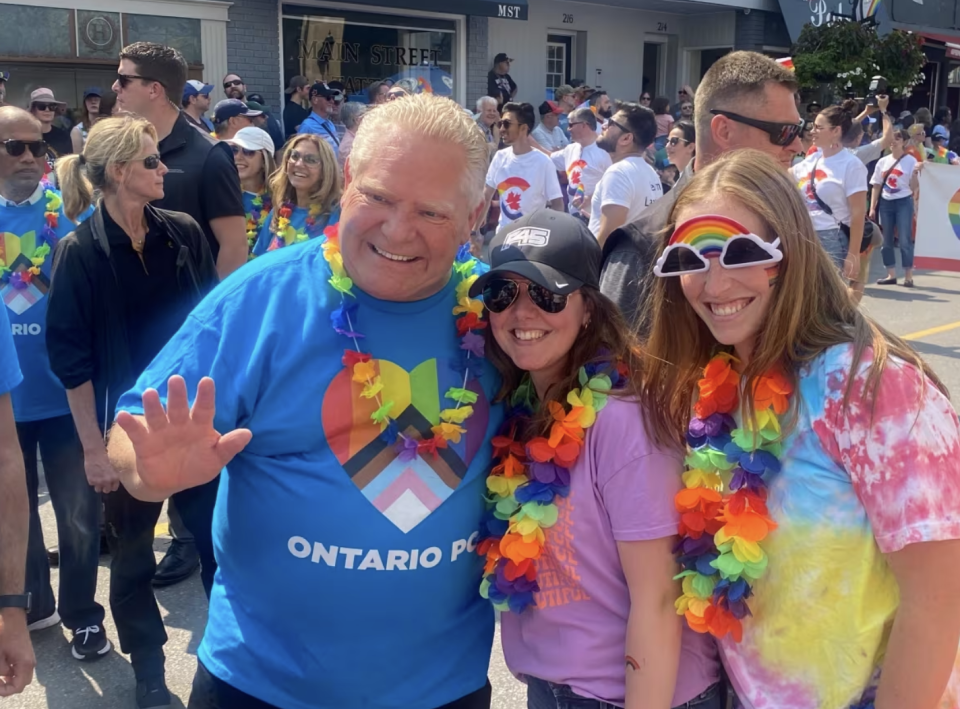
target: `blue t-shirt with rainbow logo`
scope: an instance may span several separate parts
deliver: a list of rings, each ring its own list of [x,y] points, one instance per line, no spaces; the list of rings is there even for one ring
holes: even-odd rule
[[[59,193],[42,183],[25,203],[16,205],[0,197],[0,293],[6,308],[23,375],[23,382],[11,392],[16,422],[27,422],[68,415],[70,411],[63,386],[51,370],[45,340],[45,322],[53,256],[57,242],[76,227],[64,214]]]
[[[341,304],[341,295],[329,285],[330,270],[322,255],[323,238],[256,258],[206,297],[117,407],[141,414],[141,392],[152,386],[165,398],[167,377],[175,373],[185,376],[192,399],[201,376],[212,376],[217,386],[215,429],[223,433],[242,427],[252,430],[252,442],[223,470],[213,525],[218,566],[199,658],[216,677],[252,696],[285,709],[434,709],[482,688],[486,681],[494,623],[491,605],[478,595],[483,562],[475,551],[491,454],[489,440],[501,422],[500,407],[493,405],[499,379],[485,360],[466,386],[478,396],[461,439],[436,453],[398,450],[370,419],[378,404],[359,395],[362,389],[342,360],[354,341],[334,332],[331,316]],[[455,277],[441,292],[418,302],[389,302],[373,298],[354,287],[356,310],[350,320],[363,352],[371,354],[384,385],[380,399],[394,402],[393,415],[401,432],[411,439],[429,438],[442,410],[450,406],[446,391],[464,386],[464,352],[454,323]]]

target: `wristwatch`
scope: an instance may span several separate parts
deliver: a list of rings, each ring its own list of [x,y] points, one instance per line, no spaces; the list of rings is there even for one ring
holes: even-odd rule
[[[30,612],[32,605],[32,593],[28,593],[17,595],[0,595],[0,610],[7,608],[16,608],[23,609],[26,614]]]

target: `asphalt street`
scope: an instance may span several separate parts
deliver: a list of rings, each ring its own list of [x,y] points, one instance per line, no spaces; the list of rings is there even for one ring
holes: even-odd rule
[[[913,344],[950,388],[954,404],[960,408],[960,273],[922,272],[916,274],[917,287],[913,291],[900,286],[868,286],[862,307],[888,329],[901,336],[909,336]],[[33,639],[38,662],[36,678],[23,694],[3,701],[2,709],[131,709],[135,707],[133,674],[127,657],[115,651],[99,662],[83,665],[72,658],[68,644],[69,634],[58,626],[34,634]],[[206,604],[199,578],[195,577],[173,588],[158,590],[157,596],[170,638],[166,646],[168,687],[180,700],[174,707],[186,705],[196,664],[195,654],[201,638],[206,618]],[[525,705],[523,687],[507,672],[497,638],[489,675],[494,688],[493,709],[522,709]],[[48,546],[56,541],[56,525],[51,506],[44,489],[41,493],[41,513]],[[97,594],[100,602],[108,608],[108,559],[103,559]],[[155,548],[159,560],[169,540],[162,522]],[[878,253],[874,253],[871,282],[883,274]],[[115,641],[116,632],[108,612],[106,624],[108,636]],[[53,581],[56,589],[59,574],[54,570]]]

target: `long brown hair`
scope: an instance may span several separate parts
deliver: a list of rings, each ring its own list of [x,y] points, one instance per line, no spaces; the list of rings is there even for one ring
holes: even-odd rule
[[[551,386],[532,421],[532,435],[546,435],[553,421],[547,405],[550,400],[566,404],[566,396],[570,390],[580,387],[579,374],[580,368],[591,364],[597,365],[600,371],[616,370],[619,365],[628,372],[622,387],[613,392],[617,397],[642,397],[643,365],[642,353],[636,338],[615,304],[598,290],[587,285],[580,289],[590,319],[567,354],[564,376]],[[526,371],[519,369],[497,343],[491,328],[483,329],[485,341],[485,355],[502,376],[502,384],[497,400],[505,400],[519,388],[527,375]],[[648,433],[655,436],[658,432],[651,428]],[[668,437],[664,443],[673,443]]]
[[[271,226],[274,230],[278,227],[280,207],[287,202],[297,203],[296,189],[290,184],[288,179],[289,159],[291,152],[304,142],[310,142],[316,146],[320,160],[320,173],[317,186],[311,197],[311,203],[320,205],[322,214],[330,214],[340,201],[342,186],[339,167],[333,150],[327,142],[313,134],[301,134],[292,138],[285,146],[279,163],[269,180],[269,186],[274,207]]]
[[[868,371],[864,394],[874,399],[887,360],[893,356],[915,366],[939,389],[946,393],[944,385],[908,344],[862,313],[850,298],[836,268],[820,244],[799,191],[781,167],[765,154],[754,150],[739,150],[726,154],[698,173],[676,201],[658,250],[663,251],[676,223],[676,216],[689,207],[713,198],[736,202],[755,214],[764,224],[767,234],[779,236],[784,256],[750,362],[741,373],[746,384],[741,404],[744,421],[753,416],[753,387],[760,376],[778,367],[797,389],[800,368],[833,345],[853,343],[853,364],[843,400],[848,403],[858,367],[865,350],[872,347],[874,357]],[[650,424],[662,438],[682,441],[690,418],[691,406],[704,366],[716,352],[733,350],[718,344],[709,329],[685,299],[679,278],[655,278],[648,303],[653,324],[645,348],[648,355],[644,393],[649,402]],[[786,420],[785,430],[796,422],[796,408]]]

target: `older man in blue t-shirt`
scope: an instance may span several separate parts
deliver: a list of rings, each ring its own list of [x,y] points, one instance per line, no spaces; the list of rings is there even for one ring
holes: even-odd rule
[[[497,376],[482,357],[478,301],[470,301],[463,282],[482,270],[464,248],[481,209],[488,148],[469,115],[449,100],[421,94],[377,108],[361,123],[356,146],[347,163],[339,233],[262,256],[220,285],[199,307],[121,401],[108,452],[132,496],[154,501],[222,474],[213,527],[218,566],[190,709],[243,706],[322,709],[489,709],[490,691],[486,678],[493,628],[492,607],[477,593],[483,565],[475,552],[490,458],[489,439],[500,423]]]
[[[60,194],[42,179],[44,166],[41,125],[32,115],[15,107],[0,108],[0,221],[0,291],[11,326],[24,382],[12,390],[12,404],[24,461],[31,513],[26,585],[33,597],[28,619],[32,631],[63,623],[72,633],[72,656],[79,660],[97,660],[112,650],[103,625],[105,610],[95,599],[99,566],[101,499],[85,474],[84,452],[74,424],[64,387],[51,370],[45,337],[47,307],[52,265],[59,241],[76,227],[65,217]],[[60,555],[59,599],[54,595],[38,512],[39,469],[38,448],[42,457],[44,476],[57,520]]]
[[[330,118],[335,101],[342,93],[323,82],[315,82],[309,90],[309,98],[312,111],[301,124],[297,132],[301,134],[306,133],[316,134],[331,146],[335,155],[339,156],[340,138],[336,126]]]

